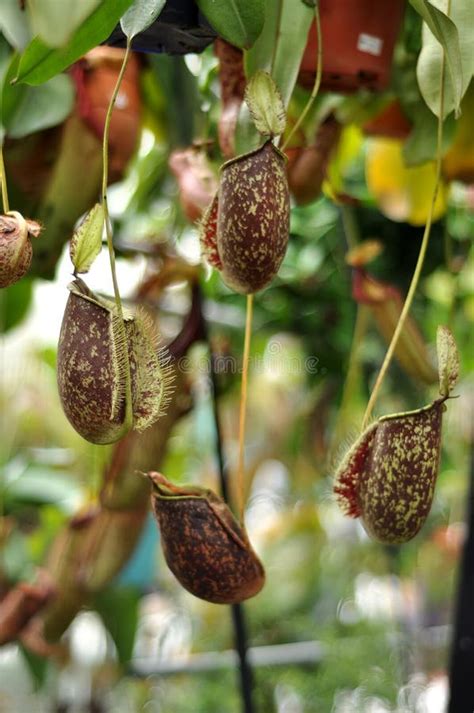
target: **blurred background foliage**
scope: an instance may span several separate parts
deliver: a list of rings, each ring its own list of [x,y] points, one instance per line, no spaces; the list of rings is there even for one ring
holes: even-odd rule
[[[431,190],[426,176],[410,178],[412,208],[400,212],[407,191],[406,167],[401,165],[401,144],[368,137],[362,130],[370,98],[362,92],[355,98],[323,93],[304,129],[309,135],[330,105],[343,123],[343,137],[329,165],[325,190],[307,205],[292,207],[290,246],[276,281],[256,298],[250,384],[246,466],[248,498],[246,518],[251,539],[266,565],[268,580],[263,592],[245,605],[251,647],[319,641],[321,657],[305,663],[261,666],[255,669],[255,705],[260,713],[431,712],[443,710],[457,568],[462,541],[472,423],[472,335],[474,266],[468,252],[474,229],[474,188],[455,181],[446,184],[413,312],[432,357],[437,324],[450,324],[461,353],[461,382],[446,414],[440,475],[432,512],[420,535],[406,546],[385,548],[369,540],[359,523],[342,517],[331,497],[333,469],[359,426],[368,394],[387,347],[373,319],[367,315],[347,386],[358,305],[352,295],[352,274],[344,256],[359,240],[378,239],[383,249],[370,266],[370,274],[406,292],[415,265]],[[20,139],[7,136],[5,150],[12,205],[47,224],[48,211],[67,232],[38,242],[32,276],[0,292],[1,326],[1,549],[0,586],[5,591],[19,581],[32,579],[59,530],[84,502],[95,503],[112,449],[88,445],[71,428],[61,410],[55,382],[56,342],[70,269],[64,243],[97,186],[97,138],[88,135],[88,155],[64,151],[64,138],[81,132],[67,90],[56,97],[69,119]],[[156,529],[150,517],[129,563],[69,626],[63,656],[47,663],[15,643],[0,649],[0,711],[98,711],[164,713],[237,713],[241,704],[233,666],[195,673],[184,670],[194,655],[233,649],[233,633],[228,609],[196,600],[181,589],[164,564]],[[173,150],[206,141],[211,169],[216,172],[222,160],[216,144],[220,110],[217,61],[211,46],[199,56],[139,56],[140,134],[137,152],[119,169],[110,193],[121,284],[127,296],[163,266],[163,255],[171,253],[193,266],[199,263],[197,228],[186,217],[177,183],[167,164]],[[218,489],[208,347],[199,341],[180,363],[193,405],[173,428],[161,470],[176,483],[194,482]],[[236,464],[240,366],[246,302],[223,284],[218,274],[201,267],[200,282],[212,348],[223,366],[218,376],[225,454],[231,471]],[[380,414],[416,408],[435,396],[436,386],[428,387],[393,363],[377,407]],[[158,318],[164,341],[173,339],[190,307],[190,286],[183,280],[160,293]],[[408,75],[407,64],[419,51],[420,22],[408,12],[387,98]],[[60,144],[68,186],[57,193],[49,172],[56,169]],[[105,258],[92,269],[89,281],[102,290],[109,290]],[[160,676],[133,677],[132,671],[149,661],[166,672]],[[297,116],[309,93],[299,86],[289,113]],[[1,38],[2,58],[10,58],[11,47]],[[38,178],[32,179],[32,161],[41,162]]]

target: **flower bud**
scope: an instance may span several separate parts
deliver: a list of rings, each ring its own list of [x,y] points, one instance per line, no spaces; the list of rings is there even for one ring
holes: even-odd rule
[[[263,566],[253,550],[246,533],[236,520],[227,505],[212,491],[193,486],[181,487],[175,486],[158,473],[152,471],[148,475],[153,484],[152,506],[160,528],[162,545],[167,564],[182,586],[195,596],[213,603],[230,604],[240,602],[255,595],[262,589],[265,579]]]
[[[0,288],[7,287],[13,284],[23,277],[30,268],[33,250],[30,238],[39,236],[41,227],[37,222],[23,218],[21,214],[15,211],[11,211],[5,215],[0,215]]]

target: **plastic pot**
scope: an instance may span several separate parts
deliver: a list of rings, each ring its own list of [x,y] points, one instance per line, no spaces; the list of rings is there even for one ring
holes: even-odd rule
[[[323,44],[323,60],[322,89],[340,92],[353,92],[360,88],[378,91],[386,88],[389,82],[393,51],[401,25],[405,4],[404,0],[391,0],[385,3],[378,0],[320,0],[320,13]],[[299,81],[302,85],[309,88],[313,86],[316,67],[317,47],[316,27],[313,22],[308,36],[308,40],[300,68]]]

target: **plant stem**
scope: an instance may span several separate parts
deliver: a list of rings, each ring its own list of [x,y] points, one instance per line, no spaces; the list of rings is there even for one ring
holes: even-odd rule
[[[106,231],[112,278],[117,309],[120,316],[123,317],[122,304],[116,275],[115,262],[115,257],[107,199],[108,169],[108,144],[111,118],[118,93],[126,68],[130,54],[131,48],[131,42],[127,39],[127,45],[125,54],[118,78],[108,107],[104,127],[103,142],[102,146],[103,160],[102,193],[102,198]]]
[[[103,163],[102,188],[102,202],[104,213],[104,218],[111,272],[118,320],[117,321],[118,335],[126,353],[125,386],[125,417],[124,426],[131,426],[133,421],[131,387],[131,377],[126,334],[122,303],[116,274],[115,255],[111,225],[107,200],[108,170],[108,147],[111,118],[116,100],[131,52],[131,39],[127,38],[126,50],[114,90],[108,108],[105,121],[102,147]]]
[[[284,151],[289,144],[291,139],[295,133],[300,127],[309,111],[318,93],[321,81],[322,73],[322,54],[323,50],[320,18],[319,9],[319,3],[316,2],[314,9],[316,29],[317,33],[317,65],[315,81],[310,97],[304,109],[286,139],[281,150]]]
[[[3,210],[4,214],[9,213],[9,203],[6,176],[4,160],[3,151],[3,143],[0,143],[0,172],[1,192],[2,196]]]
[[[418,284],[427,250],[431,231],[434,209],[439,189],[441,174],[442,145],[443,131],[444,95],[445,56],[444,51],[441,69],[439,119],[438,120],[437,143],[436,170],[435,185],[421,245],[417,261],[407,296],[394,333],[372,391],[364,416],[362,424],[362,431],[367,426],[375,403],[398,342],[402,330],[411,307]]]
[[[242,713],[254,713],[253,696],[253,672],[248,657],[248,639],[244,606],[241,602],[231,605],[231,611],[234,633],[235,646],[239,662],[240,687],[242,702]],[[200,318],[205,338],[208,344],[211,368],[212,401],[216,440],[216,452],[218,464],[220,487],[224,501],[229,504],[228,472],[225,463],[222,431],[218,399],[219,395],[218,380],[216,370],[216,362],[208,332],[207,324],[203,318],[201,305],[199,302]],[[197,285],[196,290],[200,290]]]
[[[253,312],[253,296],[251,293],[247,298],[246,320],[243,359],[241,389],[240,407],[239,418],[239,446],[237,487],[238,491],[238,509],[241,523],[243,524],[244,518],[244,491],[245,469],[245,461],[244,457],[245,439],[246,409],[247,401],[248,373],[252,322]]]

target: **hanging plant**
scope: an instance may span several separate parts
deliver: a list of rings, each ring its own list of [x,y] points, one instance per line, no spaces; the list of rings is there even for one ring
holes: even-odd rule
[[[171,377],[164,355],[157,348],[152,326],[144,317],[124,313],[115,268],[115,255],[107,202],[109,132],[113,110],[127,66],[133,37],[151,24],[162,9],[165,1],[157,0],[153,3],[137,0],[122,18],[121,25],[127,40],[127,47],[105,118],[103,137],[102,203],[95,205],[73,236],[71,243],[71,258],[75,268],[75,274],[87,272],[101,249],[103,231],[105,227],[114,292],[114,302],[110,302],[90,291],[81,279],[76,278],[69,288],[71,292],[64,315],[59,341],[57,374],[60,397],[66,415],[76,430],[91,443],[104,444],[115,442],[132,429],[143,430],[153,423],[162,413],[167,402]]]
[[[0,215],[0,288],[8,287],[22,278],[28,271],[30,267],[33,253],[31,237],[38,237],[41,231],[41,225],[34,221],[26,219],[16,211],[9,211],[4,215]]]
[[[152,507],[160,529],[163,549],[167,565],[185,589],[199,598],[218,604],[235,604],[256,595],[263,587],[265,580],[264,570],[248,539],[245,529],[241,527],[223,500],[210,490],[194,486],[179,487],[172,484],[161,474],[151,471],[148,475],[152,483]]]
[[[227,162],[221,168],[218,192],[205,214],[201,226],[201,244],[203,253],[209,264],[219,269],[226,284],[237,292],[244,294],[252,294],[268,286],[277,273],[286,251],[289,234],[289,192],[286,171],[286,157],[273,143],[273,138],[283,132],[285,124],[285,112],[280,95],[270,76],[264,72],[258,72],[250,82],[246,92],[246,99],[258,130],[263,135],[270,137],[261,147]]]
[[[69,285],[70,294],[64,314],[58,346],[57,374],[59,393],[65,414],[78,433],[91,443],[104,444],[115,442],[132,428],[141,432],[158,419],[163,412],[169,397],[170,375],[166,360],[157,348],[152,325],[143,315],[125,314],[122,324],[125,328],[125,342],[117,323],[119,319],[113,302],[94,294],[79,277]],[[131,380],[130,389],[127,389],[127,369],[130,369]]]
[[[442,416],[445,410],[445,404],[458,378],[459,368],[459,359],[453,336],[446,327],[439,327],[438,332],[438,349],[440,392],[441,397],[429,405],[417,410],[384,416],[368,427],[350,449],[338,469],[335,478],[334,492],[343,512],[351,517],[360,517],[367,533],[382,543],[391,544],[407,542],[419,532],[430,512],[439,466]]]

